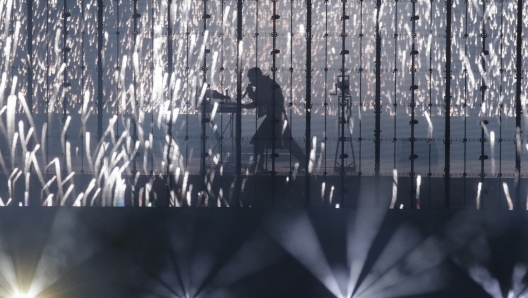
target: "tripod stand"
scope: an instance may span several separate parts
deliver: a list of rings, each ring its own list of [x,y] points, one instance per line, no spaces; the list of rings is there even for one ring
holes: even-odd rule
[[[335,84],[335,92],[329,95],[337,95],[339,106],[342,114],[338,113],[338,138],[335,153],[334,172],[341,172],[342,167],[345,172],[349,172],[356,173],[354,146],[353,148],[352,135],[350,124],[350,120],[352,112],[351,105],[350,84],[350,80],[348,75],[344,76],[337,76],[337,84]],[[344,150],[350,150],[352,162],[348,162],[349,155]],[[339,148],[341,147],[343,152],[339,155]]]

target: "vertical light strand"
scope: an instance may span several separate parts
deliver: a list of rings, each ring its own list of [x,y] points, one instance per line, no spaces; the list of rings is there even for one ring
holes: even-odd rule
[[[259,140],[257,130],[258,132],[258,121],[259,99],[259,93],[257,71],[254,72],[255,78],[255,100],[253,101],[255,104],[255,119],[254,123],[255,127],[254,146],[254,153],[253,158],[254,158],[253,162],[255,166],[254,169],[254,175],[261,169],[259,168],[260,160],[265,157],[257,155],[257,151]],[[255,41],[255,69],[259,68],[258,67],[259,55],[258,47],[259,37],[259,0],[255,0],[256,4],[256,11],[255,20],[256,26],[254,35]],[[254,186],[254,195],[256,199],[258,196],[258,180],[257,176],[254,176],[255,181]]]
[[[452,34],[451,30],[452,20],[452,0],[446,0],[446,30],[445,34],[446,42],[446,51],[445,55],[446,59],[445,66],[445,95],[444,99],[445,103],[444,105],[445,109],[445,129],[444,142],[445,148],[444,185],[444,204],[445,208],[450,208],[450,155],[451,133],[451,61],[451,46]]]
[[[31,114],[33,113],[33,52],[33,0],[27,0],[27,15],[28,13],[27,20],[27,55],[28,53],[27,62],[27,78],[28,82],[27,85],[27,89],[26,102]],[[28,149],[32,147],[32,138],[28,144]],[[26,122],[29,128],[29,121]]]
[[[375,73],[376,80],[375,91],[375,128],[374,132],[375,154],[375,165],[374,169],[375,175],[375,197],[376,203],[379,203],[379,184],[380,176],[381,134],[381,43],[380,20],[380,16],[382,1],[380,0],[376,0],[376,18],[375,35],[376,40]]]
[[[305,106],[306,120],[305,146],[306,144],[305,165],[305,205],[310,207],[311,183],[311,171],[309,166],[311,153],[312,149],[311,124],[312,102],[311,95],[312,89],[311,85],[312,71],[312,55],[311,51],[312,47],[312,0],[306,0],[307,9],[306,14],[307,21],[306,22],[306,102]]]
[[[522,42],[523,0],[517,0],[517,17],[516,40],[516,87],[515,110],[516,121],[515,142],[515,174],[514,178],[515,188],[515,209],[522,209],[520,188],[521,182],[521,145],[521,122],[522,108],[521,104],[522,78]]]
[[[153,172],[154,166],[154,141],[153,137],[154,133],[154,99],[154,80],[152,77],[151,81],[150,110],[151,115],[149,143],[150,147],[149,150],[150,168],[150,172],[149,174],[151,179],[153,179],[154,171]],[[154,6],[155,0],[151,0],[150,15],[151,26],[150,30],[151,38],[151,45],[150,70],[153,78],[154,68]]]
[[[167,193],[166,202],[170,205],[172,201],[171,196],[173,189],[172,183],[171,168],[172,165],[171,160],[171,154],[173,138],[172,129],[172,113],[173,105],[172,82],[172,77],[174,68],[173,64],[172,23],[172,0],[168,0],[167,11],[167,19],[166,23],[167,31],[167,78],[167,87],[168,107],[165,113],[169,113],[169,118],[167,126],[167,130],[165,140],[167,144],[166,159],[166,168],[165,172],[166,176]],[[163,104],[160,108],[160,112],[163,113]]]
[[[97,8],[98,12],[97,21],[97,33],[98,41],[97,48],[98,52],[97,65],[97,93],[97,111],[98,115],[97,124],[97,139],[99,143],[102,141],[103,119],[103,95],[104,91],[103,80],[103,51],[104,43],[103,22],[104,0],[97,0]],[[100,170],[98,169],[94,169],[96,173]]]
[[[397,154],[397,108],[398,104],[397,101],[398,97],[397,88],[397,74],[398,70],[397,66],[398,46],[398,36],[399,38],[398,29],[398,0],[394,0],[395,4],[395,13],[394,22],[395,32],[393,36],[394,38],[394,67],[393,71],[394,77],[394,91],[393,95],[394,99],[393,108],[394,115],[393,140],[392,138],[393,146],[393,170],[397,170],[397,158],[396,160]]]
[[[33,0],[28,0],[27,3],[27,63],[27,89],[26,102],[31,114],[26,116],[32,118],[33,110],[33,43]],[[24,205],[26,206],[35,204],[36,206],[40,205],[40,201],[38,197],[29,196],[30,182],[28,175],[25,181],[26,185],[26,192],[28,196],[25,200]],[[28,150],[32,150],[33,144],[33,139],[29,138],[27,146]],[[26,124],[29,128],[31,125],[29,119],[27,119]]]
[[[429,26],[429,37],[431,38],[429,48],[429,99],[428,107],[429,113],[429,117],[432,117],[432,78],[433,70],[432,66],[433,40],[433,29],[432,25],[433,13],[433,0],[430,0]],[[434,140],[433,136],[432,131],[432,124],[428,124],[431,125],[429,129],[430,133],[429,132],[427,143],[428,141],[428,153],[429,157],[428,170],[428,208],[431,208],[431,202],[432,174],[431,170],[432,160],[432,143]]]
[[[415,44],[417,34],[416,33],[416,23],[420,17],[416,15],[416,4],[417,0],[411,0],[412,4],[412,14],[411,18],[412,26],[412,47],[410,55],[411,55],[411,84],[410,88],[411,94],[411,100],[410,104],[411,112],[411,135],[410,140],[411,150],[411,154],[409,157],[411,164],[410,172],[411,184],[410,195],[411,193],[410,203],[411,209],[420,209],[419,203],[416,199],[415,176],[415,159],[419,158],[415,153],[415,125],[418,124],[418,120],[415,119],[415,109],[416,105],[415,98],[415,92],[418,88],[418,85],[415,84],[415,80],[416,66],[415,56],[419,54]]]
[[[68,96],[67,88],[71,87],[71,84],[68,80],[68,53],[72,50],[67,45],[68,38],[69,31],[68,33],[67,21],[71,14],[68,10],[67,5],[67,0],[63,0],[63,10],[62,14],[63,24],[62,32],[63,40],[63,45],[62,49],[64,70],[63,73],[63,99],[62,104],[63,114],[62,121],[63,125],[66,125],[67,114]],[[68,135],[66,132],[65,136],[65,140],[63,150],[63,157],[64,165],[68,164],[67,158],[68,152],[67,153],[68,147],[65,145],[68,141]],[[62,176],[64,177],[68,174],[64,166]]]
[[[272,37],[272,69],[271,67],[272,75],[272,99],[271,103],[272,117],[271,142],[272,151],[271,156],[271,160],[272,166],[271,175],[272,205],[276,204],[275,203],[276,185],[275,186],[276,174],[276,165],[275,161],[278,156],[276,152],[276,130],[277,125],[276,98],[276,94],[278,87],[276,81],[276,74],[277,70],[276,63],[276,56],[280,51],[276,48],[277,44],[277,39],[278,34],[276,30],[276,20],[281,17],[277,14],[277,0],[271,0],[273,3],[273,16],[272,14],[273,30],[271,35]]]
[[[324,184],[325,188],[322,195],[323,203],[324,205],[328,205],[331,203],[327,201],[326,190],[327,184],[328,186],[327,179],[328,174],[327,169],[327,138],[328,140],[327,133],[327,124],[328,104],[327,100],[328,94],[328,35],[329,37],[328,30],[328,4],[329,0],[324,0],[325,4],[325,32],[324,36],[325,40],[325,63],[324,72],[325,76],[324,91],[324,104],[323,102],[324,110],[324,133],[322,141],[324,148],[324,170],[323,174]]]
[[[224,68],[224,51],[225,53],[224,42],[225,37],[224,34],[225,30],[224,17],[224,8],[225,0],[221,0],[221,30],[220,37],[221,41],[220,52],[221,52],[220,57],[220,70],[219,68],[220,76],[220,89],[222,94],[224,94],[224,73],[225,75]],[[223,179],[224,157],[223,159],[224,151],[224,132],[223,119],[224,113],[220,113],[220,162],[219,160],[220,168],[220,189],[224,188],[223,187]],[[225,105],[227,99],[223,99],[220,101],[220,105]],[[222,203],[224,200],[220,193],[218,199]],[[225,94],[226,96],[229,94]],[[232,115],[231,118],[232,121]],[[223,195],[223,189],[222,192]]]
[[[363,63],[363,36],[364,38],[363,29],[363,0],[359,0],[360,4],[360,27],[359,42],[360,40],[359,47],[359,66],[360,64],[359,73],[359,106],[358,110],[359,126],[359,136],[358,140],[359,144],[359,155],[358,176],[360,180],[358,185],[361,187],[362,165],[362,116],[361,114],[363,109],[362,90],[362,86],[363,70],[364,72],[362,61]]]
[[[467,135],[467,108],[468,102],[467,104],[468,92],[468,66],[467,62],[464,62],[464,70],[463,68],[464,76],[464,136],[463,141],[464,151],[463,155],[464,159],[463,164],[463,182],[464,196],[463,194],[464,202],[464,207],[466,206],[466,202],[467,170],[467,140],[468,142]],[[468,47],[468,37],[469,39],[468,30],[468,4],[469,0],[465,0],[465,23],[464,46],[464,57],[465,61],[469,61],[468,52],[467,53]]]
[[[288,105],[289,109],[289,122],[290,120],[289,126],[293,128],[293,119],[292,115],[293,105],[293,70],[294,72],[293,63],[293,41],[294,37],[293,30],[293,0],[289,0],[290,4],[290,50],[289,48],[290,54],[290,69],[289,67],[290,75],[290,92],[289,96],[290,100]],[[289,205],[291,208],[291,201],[293,194],[293,184],[292,153],[291,155],[293,138],[291,132],[289,138],[289,170],[288,174],[289,188],[290,193],[289,198]]]
[[[84,41],[86,26],[85,28],[84,7],[84,0],[81,0],[81,58],[81,101],[80,99],[81,107],[81,116],[88,112],[86,110],[85,112],[84,99],[85,75],[86,65],[85,67],[84,46]],[[84,175],[85,171],[84,170],[84,160],[85,144],[86,126],[84,125],[82,126],[81,147],[81,175]]]
[[[191,99],[192,93],[189,80],[190,69],[189,64],[189,57],[190,51],[189,44],[190,40],[189,21],[189,14],[191,13],[192,1],[188,1],[188,10],[185,21],[186,23],[186,65],[185,69],[187,94],[186,95],[185,108],[186,112],[185,117],[185,170],[188,171],[189,155],[189,117],[191,105],[190,97]],[[182,194],[183,197],[186,194]]]
[[[115,0],[116,12],[116,33],[115,31],[116,37],[116,65],[114,71],[114,75],[116,87],[115,102],[116,108],[116,112],[118,119],[121,113],[120,106],[120,86],[119,81],[120,83],[120,70],[121,68],[119,62],[120,54],[119,49],[120,51],[120,33],[119,28],[120,30],[119,11],[119,0]],[[116,129],[116,135],[119,139],[119,120],[115,121]],[[123,115],[127,112],[123,111]]]
[[[50,43],[49,20],[49,1],[46,1],[46,107],[45,111],[46,115],[47,123],[45,134],[45,164],[49,164],[49,126],[51,122],[51,115],[49,111],[50,105],[50,95],[49,91],[50,87],[49,80],[49,49],[51,42]],[[46,174],[50,173],[49,172],[49,168],[46,168]]]
[[[207,205],[207,161],[208,153],[206,150],[207,138],[206,131],[206,127],[211,120],[207,117],[207,108],[209,97],[203,97],[205,98],[200,98],[202,111],[201,120],[201,166],[200,173],[202,177],[202,200],[200,204]],[[212,17],[207,13],[207,4],[208,0],[203,0],[203,16],[202,14],[203,26],[202,36],[204,39],[204,45],[203,63],[201,68],[203,75],[203,79],[202,88],[208,88],[207,75],[208,68],[207,65],[207,56],[210,52],[210,49],[207,48],[206,42],[207,20]],[[210,204],[213,206],[215,204]]]
[[[137,68],[133,65],[133,77],[134,99],[132,111],[134,114],[132,118],[133,131],[132,134],[132,139],[135,149],[135,145],[138,140],[137,129],[137,122],[136,122],[139,118],[139,109],[143,107],[138,106],[137,83],[138,77],[140,73],[140,62],[138,57],[137,62],[138,63]],[[137,47],[138,29],[138,19],[142,16],[138,12],[138,0],[134,0],[133,15],[133,41],[132,62],[136,61],[135,56],[139,55],[139,51]],[[132,168],[131,179],[131,188],[132,200],[133,206],[139,206],[139,198],[136,197],[135,187],[134,182],[136,177],[137,171],[137,160],[136,162],[137,155],[134,149],[131,151],[134,152]]]
[[[237,76],[236,80],[237,88],[236,119],[236,133],[235,137],[236,151],[236,166],[235,189],[234,202],[230,205],[236,207],[241,206],[241,189],[242,185],[241,160],[241,141],[242,137],[241,133],[242,129],[241,127],[242,123],[241,114],[242,105],[241,82],[242,67],[241,62],[241,56],[242,32],[242,24],[243,0],[237,0],[237,33],[236,56],[236,66]]]
[[[502,176],[502,126],[503,106],[504,108],[503,101],[504,103],[503,96],[503,74],[504,70],[503,59],[503,42],[504,38],[503,21],[503,13],[504,15],[503,6],[504,0],[500,0],[501,4],[501,8],[500,15],[501,13],[500,24],[500,53],[499,51],[500,59],[500,70],[499,68],[500,73],[499,96],[499,141],[498,139],[499,147],[499,171],[498,175],[500,182],[500,186],[503,183]]]
[[[341,74],[341,80],[338,79],[338,83],[340,92],[340,96],[341,102],[339,103],[340,107],[339,131],[340,159],[340,179],[341,183],[340,198],[339,206],[344,206],[344,202],[346,194],[345,181],[345,160],[348,156],[345,152],[346,140],[344,130],[345,132],[345,124],[347,124],[347,119],[346,115],[348,102],[348,95],[345,90],[350,87],[346,85],[349,81],[345,81],[345,64],[346,56],[349,52],[345,49],[346,41],[346,21],[349,17],[346,13],[346,6],[347,0],[342,0],[342,12],[341,21],[342,25],[341,36],[342,43],[341,56],[341,66],[340,70]]]
[[[483,186],[484,184],[484,179],[486,175],[484,167],[485,161],[489,157],[483,153],[485,153],[486,132],[485,132],[488,121],[486,118],[486,113],[488,108],[486,102],[486,91],[488,87],[486,84],[486,79],[485,77],[487,72],[485,58],[489,53],[486,49],[486,36],[487,38],[485,18],[486,14],[486,2],[489,0],[481,0],[482,4],[481,31],[480,36],[482,39],[482,47],[480,55],[481,71],[481,84],[480,89],[481,93],[480,116],[481,136],[480,140],[481,150],[481,154],[479,158],[481,166],[480,177],[480,181]]]

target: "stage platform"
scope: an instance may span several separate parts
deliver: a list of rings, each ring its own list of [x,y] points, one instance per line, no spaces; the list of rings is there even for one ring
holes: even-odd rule
[[[528,214],[523,211],[398,210],[367,208],[356,209],[314,208],[309,209],[261,208],[79,208],[7,207],[0,210],[0,294],[4,297],[100,297],[213,297],[218,298],[245,297],[351,297],[403,297],[519,297],[526,288],[528,224]],[[15,291],[36,296],[12,296]]]

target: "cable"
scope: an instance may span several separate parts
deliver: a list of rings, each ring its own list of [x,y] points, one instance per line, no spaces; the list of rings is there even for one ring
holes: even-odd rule
[[[409,158],[411,162],[411,169],[410,173],[411,183],[411,191],[410,189],[411,197],[411,209],[420,209],[420,203],[417,199],[416,195],[415,180],[416,175],[414,171],[415,167],[415,159],[419,158],[415,153],[415,125],[418,124],[418,120],[415,119],[415,109],[416,105],[415,100],[415,92],[418,88],[418,85],[415,84],[415,76],[416,70],[415,65],[415,56],[419,54],[419,52],[416,48],[415,42],[416,38],[416,21],[420,18],[416,14],[416,4],[417,0],[411,0],[412,4],[412,14],[411,18],[412,26],[412,49],[410,54],[411,56],[411,84],[410,88],[411,92],[411,101],[410,105],[411,109],[411,135],[410,140],[411,150],[411,154]]]
[[[466,205],[466,186],[467,180],[466,182],[467,174],[467,106],[468,84],[468,72],[467,65],[468,64],[464,63],[464,105],[464,136],[463,140],[464,152],[464,161],[463,165],[464,169],[463,174],[464,196],[463,194],[464,200],[464,208]],[[468,59],[467,47],[468,49],[468,36],[469,38],[468,31],[468,0],[465,0],[465,32],[464,37],[465,41],[464,48],[464,56],[466,59],[466,61],[470,61]]]
[[[484,177],[486,176],[484,166],[484,161],[489,158],[484,153],[486,139],[485,130],[485,126],[489,122],[485,119],[486,107],[486,91],[488,87],[485,81],[485,74],[487,71],[485,61],[485,56],[490,53],[486,50],[486,39],[487,35],[485,26],[486,2],[488,0],[481,0],[483,6],[482,27],[482,31],[480,35],[482,39],[482,51],[480,57],[482,71],[481,74],[481,85],[480,89],[481,93],[481,112],[481,119],[480,123],[481,129],[481,136],[480,140],[481,146],[481,154],[479,158],[481,165],[480,179],[482,186],[484,183]],[[477,201],[477,206],[481,205]]]
[[[345,27],[346,21],[349,17],[346,13],[346,6],[347,0],[342,0],[342,17],[341,15],[342,28],[341,37],[342,41],[341,60],[341,82],[338,78],[338,85],[341,92],[341,100],[340,104],[341,114],[339,123],[340,125],[340,135],[339,137],[341,150],[340,159],[340,179],[341,177],[340,205],[344,207],[344,202],[346,193],[345,184],[345,160],[348,156],[345,152],[345,146],[346,140],[344,132],[345,130],[345,124],[348,122],[345,115],[347,106],[347,96],[344,90],[349,88],[345,84],[345,58],[347,53],[348,55],[348,50],[345,49],[346,39],[347,33],[346,35]]]
[[[275,197],[276,191],[275,187],[276,173],[276,164],[275,160],[278,155],[276,152],[276,127],[277,123],[276,102],[276,89],[277,91],[276,74],[277,69],[276,64],[276,56],[280,51],[276,49],[277,43],[276,38],[278,35],[276,29],[276,20],[280,17],[277,13],[277,9],[276,4],[277,0],[272,0],[273,4],[273,13],[272,18],[273,24],[272,39],[273,37],[272,54],[272,104],[272,117],[271,140],[272,152],[271,156],[272,166],[271,174],[272,196],[272,205],[276,204],[275,203]]]
[[[119,95],[120,91],[119,85],[120,77],[119,73],[121,68],[120,67],[119,62],[120,52],[119,54],[120,37],[120,33],[119,29],[120,24],[119,19],[119,0],[115,0],[116,6],[116,33],[115,31],[116,37],[116,65],[115,69],[118,73],[116,77],[116,98],[115,103],[116,107],[116,111],[118,119],[119,119],[120,111]],[[119,137],[119,121],[120,120],[116,121],[116,135],[118,139]]]
[[[394,119],[393,138],[392,143],[393,141],[393,169],[396,170],[397,168],[397,163],[396,159],[397,151],[397,105],[398,107],[397,100],[397,71],[398,73],[397,64],[398,38],[399,34],[398,33],[398,0],[395,0],[395,13],[394,24],[395,28],[394,39],[395,44],[394,57],[394,67],[393,71],[394,75],[394,101],[393,105],[394,109]]]
[[[503,41],[504,37],[503,32],[503,5],[504,1],[501,0],[501,12],[500,27],[501,25],[500,32],[500,81],[499,92],[499,108],[500,106],[499,115],[499,141],[498,139],[499,147],[499,171],[498,176],[502,186],[502,126],[503,104],[503,93],[502,95],[503,87],[503,74],[504,70],[503,59]]]
[[[293,129],[293,119],[292,115],[293,103],[293,70],[294,72],[293,63],[293,36],[294,38],[293,29],[293,0],[289,0],[290,2],[290,62],[290,100],[288,105],[289,107],[289,119],[290,123],[289,124],[291,129]],[[290,132],[289,139],[289,170],[288,174],[290,195],[289,198],[289,204],[291,208],[291,199],[293,195],[292,191],[293,191],[293,182],[292,159],[292,153],[291,155],[293,138]]]
[[[323,205],[328,205],[330,204],[329,200],[327,203],[326,189],[327,185],[327,178],[328,174],[327,169],[327,139],[328,141],[327,132],[327,124],[328,104],[327,100],[328,94],[328,38],[328,4],[329,0],[325,0],[325,36],[324,34],[325,42],[325,66],[324,71],[325,75],[324,103],[323,102],[324,110],[324,133],[322,142],[324,146],[324,168],[323,177],[324,181],[325,189],[323,193]]]

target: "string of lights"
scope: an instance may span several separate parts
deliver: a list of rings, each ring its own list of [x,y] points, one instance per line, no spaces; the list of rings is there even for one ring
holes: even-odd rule
[[[342,10],[341,21],[342,25],[341,36],[342,45],[341,54],[341,77],[338,81],[341,102],[340,103],[340,118],[339,122],[340,130],[339,140],[340,148],[340,179],[341,183],[340,200],[340,206],[343,206],[347,190],[345,186],[345,159],[349,157],[345,152],[345,148],[347,139],[345,137],[345,124],[348,124],[348,119],[346,114],[348,106],[346,90],[350,87],[347,85],[349,80],[345,80],[345,71],[346,73],[345,64],[346,56],[350,52],[345,49],[347,33],[346,32],[346,21],[350,18],[346,13],[346,6],[347,0],[342,0]]]
[[[487,107],[486,98],[486,91],[488,87],[485,78],[487,70],[486,67],[486,56],[489,55],[489,51],[486,48],[486,37],[487,37],[485,17],[487,12],[486,9],[486,4],[487,0],[481,0],[482,4],[482,14],[481,31],[480,36],[482,39],[482,49],[480,54],[481,72],[481,84],[480,88],[481,94],[481,103],[480,107],[481,119],[480,123],[481,129],[481,137],[480,141],[481,149],[481,154],[479,158],[481,166],[480,176],[481,184],[484,185],[484,179],[486,175],[485,170],[485,160],[489,159],[485,152],[485,144],[487,139],[486,130],[487,132],[486,125],[488,124],[488,120],[486,118]],[[479,206],[479,202],[477,202],[477,206]]]
[[[276,100],[277,85],[276,78],[277,67],[276,62],[276,56],[281,52],[277,48],[277,37],[278,35],[276,26],[277,26],[276,22],[280,17],[277,13],[277,0],[272,0],[273,6],[273,13],[272,17],[273,27],[271,35],[272,37],[272,49],[271,53],[272,57],[272,66],[271,70],[272,74],[272,96],[271,107],[272,113],[271,117],[272,121],[271,136],[271,161],[272,165],[271,174],[272,205],[276,204],[275,203],[276,183],[276,159],[279,155],[276,152],[276,128],[278,123],[276,110],[277,105]]]
[[[411,127],[411,135],[409,140],[411,148],[411,154],[409,157],[411,164],[410,172],[411,184],[411,209],[420,208],[419,202],[416,197],[415,176],[416,176],[415,169],[415,160],[418,156],[415,152],[415,125],[418,124],[418,120],[415,119],[415,109],[416,105],[415,100],[415,91],[419,88],[415,81],[415,74],[416,70],[415,65],[415,57],[420,53],[416,48],[415,39],[416,41],[416,23],[419,19],[419,17],[416,13],[416,4],[417,0],[411,0],[412,4],[412,14],[411,18],[412,30],[412,47],[410,55],[411,55],[411,84],[410,88],[411,92],[411,100],[410,104],[411,114],[411,119],[410,123]]]

